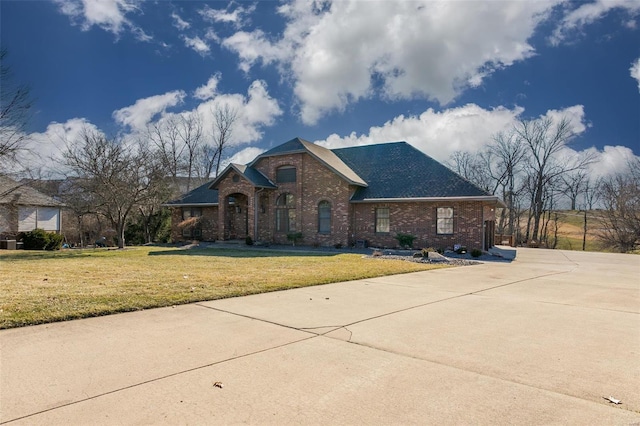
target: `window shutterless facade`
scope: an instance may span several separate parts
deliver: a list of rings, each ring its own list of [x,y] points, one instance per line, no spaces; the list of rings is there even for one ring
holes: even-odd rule
[[[329,234],[331,227],[331,204],[327,201],[321,201],[318,205],[318,232],[324,234]]]
[[[198,217],[202,216],[202,209],[199,207],[183,207],[182,210],[182,216],[183,220],[188,219],[192,217]]]
[[[276,199],[276,232],[291,232],[296,230],[296,221],[295,198],[293,194],[287,193],[283,193]]]
[[[203,235],[199,225],[197,221],[194,221],[191,226],[183,226],[182,233],[183,237],[190,238],[199,238]],[[191,218],[197,218],[202,216],[202,209],[199,207],[182,207],[182,217],[184,221]]]
[[[292,166],[281,166],[276,171],[276,183],[289,183],[296,182],[296,168]]]
[[[436,230],[437,234],[449,235],[454,233],[454,216],[452,207],[439,207],[437,209]]]
[[[389,208],[376,208],[375,215],[376,216],[375,231],[377,233],[390,233],[390,215]]]

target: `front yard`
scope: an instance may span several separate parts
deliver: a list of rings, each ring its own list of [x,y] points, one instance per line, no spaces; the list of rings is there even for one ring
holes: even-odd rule
[[[136,247],[123,250],[89,249],[83,250],[65,250],[58,252],[0,251],[0,329],[87,317],[273,291],[278,290],[440,268],[447,265],[425,264],[395,260],[364,258],[361,254],[284,252],[235,249],[194,249],[186,250],[156,247]]]

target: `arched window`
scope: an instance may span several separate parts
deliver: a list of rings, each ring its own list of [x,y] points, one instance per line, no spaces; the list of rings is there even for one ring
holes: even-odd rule
[[[331,225],[331,204],[327,201],[321,201],[318,205],[318,233],[328,234],[330,233]]]
[[[291,232],[296,230],[296,222],[295,199],[294,195],[290,193],[283,193],[276,199],[276,232]]]
[[[296,182],[296,168],[293,166],[280,166],[276,171],[276,183],[291,183]]]

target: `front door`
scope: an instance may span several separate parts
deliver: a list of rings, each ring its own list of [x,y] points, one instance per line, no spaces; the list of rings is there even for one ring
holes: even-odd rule
[[[490,248],[494,246],[495,225],[495,221],[484,221],[484,246],[483,248],[486,252]]]

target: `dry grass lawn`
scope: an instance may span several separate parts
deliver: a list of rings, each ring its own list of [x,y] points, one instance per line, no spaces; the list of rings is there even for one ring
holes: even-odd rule
[[[445,267],[397,260],[366,258],[358,254],[313,253],[246,250],[208,249],[185,250],[155,247],[140,247],[121,250],[89,249],[54,252],[0,251],[0,328],[8,328],[137,310],[279,290]]]

